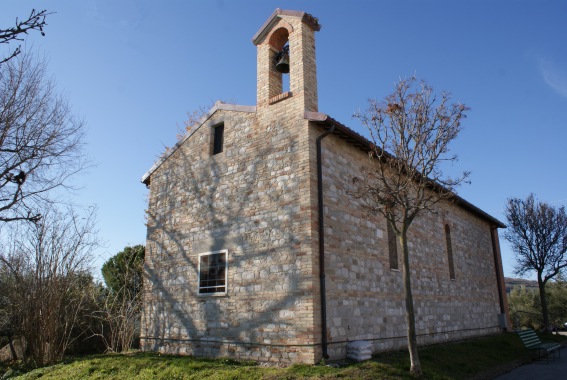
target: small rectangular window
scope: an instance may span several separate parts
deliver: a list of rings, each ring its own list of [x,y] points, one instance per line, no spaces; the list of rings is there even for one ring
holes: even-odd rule
[[[387,221],[387,235],[388,239],[389,259],[390,269],[399,270],[398,259],[397,244],[396,237],[395,233],[389,221]]]
[[[222,152],[223,151],[224,129],[224,124],[220,124],[220,125],[214,127],[213,130],[213,155],[215,155]]]
[[[227,274],[227,250],[221,250],[223,251],[218,251],[199,254],[199,294],[226,294]]]
[[[450,279],[453,280],[455,279],[455,273],[454,262],[451,237],[450,228],[448,224],[446,224],[445,227],[445,231],[446,243],[448,259],[449,269]]]

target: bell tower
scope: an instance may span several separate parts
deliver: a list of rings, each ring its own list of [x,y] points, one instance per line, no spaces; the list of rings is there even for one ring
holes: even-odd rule
[[[318,112],[318,104],[315,43],[315,32],[320,30],[321,26],[316,18],[309,14],[298,11],[282,10],[278,8],[274,12],[255,35],[252,40],[257,47],[257,109],[261,110],[283,101],[291,102],[294,110]],[[289,51],[289,74],[281,73],[286,70],[285,57],[282,63],[281,58],[285,56],[284,49]],[[289,91],[283,92],[283,84],[288,74],[289,76]]]

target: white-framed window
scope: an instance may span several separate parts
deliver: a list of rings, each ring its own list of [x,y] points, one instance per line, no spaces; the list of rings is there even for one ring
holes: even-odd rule
[[[227,290],[227,266],[228,250],[218,250],[199,254],[199,273],[198,294],[203,295],[211,295],[226,294]]]

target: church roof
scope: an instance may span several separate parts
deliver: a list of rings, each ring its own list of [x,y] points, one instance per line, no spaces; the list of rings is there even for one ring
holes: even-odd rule
[[[374,148],[372,142],[361,135],[325,114],[317,112],[305,112],[305,118],[328,130],[334,127],[333,134],[366,152],[371,152]],[[454,194],[456,204],[466,210],[488,221],[499,228],[506,228],[506,225],[489,214],[462,198],[456,194]]]
[[[372,142],[348,127],[329,116],[323,113],[317,112],[305,112],[304,118],[328,130],[334,127],[333,134],[350,144],[366,152],[371,152],[374,148]],[[189,132],[180,139],[177,142],[172,148],[167,150],[145,174],[141,179],[144,184],[149,185],[151,174],[179,148],[197,129],[206,124],[214,113],[218,110],[223,110],[252,113],[256,112],[256,106],[247,106],[223,103],[219,101],[202,117],[196,125],[191,128]],[[474,214],[488,221],[499,228],[506,228],[505,224],[464,199],[455,194],[455,200],[457,205]]]

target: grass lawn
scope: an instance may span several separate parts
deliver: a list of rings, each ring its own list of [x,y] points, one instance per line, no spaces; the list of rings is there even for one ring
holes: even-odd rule
[[[375,355],[372,360],[361,363],[346,361],[339,362],[339,368],[322,365],[295,365],[285,368],[265,367],[252,362],[240,362],[228,359],[197,359],[192,357],[166,356],[150,353],[112,354],[70,358],[63,363],[54,366],[37,369],[14,378],[19,379],[158,379],[268,379],[272,380],[295,379],[409,379],[409,358],[407,352],[401,351]],[[472,378],[511,362],[529,360],[530,355],[515,334],[503,334],[495,336],[439,345],[423,347],[419,352],[425,379],[463,379]],[[567,338],[556,336],[544,336],[546,340]],[[7,366],[0,366],[0,375],[9,370]]]

